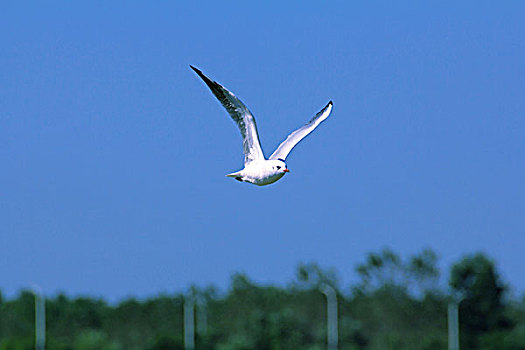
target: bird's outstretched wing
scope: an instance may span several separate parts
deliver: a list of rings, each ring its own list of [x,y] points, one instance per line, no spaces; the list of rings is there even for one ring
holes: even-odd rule
[[[313,131],[317,126],[329,116],[332,110],[333,103],[331,101],[319,112],[306,124],[302,127],[291,133],[278,147],[272,154],[269,159],[280,159],[284,161],[294,146],[298,143],[305,137]]]
[[[239,128],[243,139],[243,150],[245,157],[245,164],[246,164],[255,160],[263,160],[264,156],[260,144],[255,119],[248,109],[235,95],[219,84],[206,76],[198,69],[190,65],[190,66],[203,80],[223,106],[228,112]]]

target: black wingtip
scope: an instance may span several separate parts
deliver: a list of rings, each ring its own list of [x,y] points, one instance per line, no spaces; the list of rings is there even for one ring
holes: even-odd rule
[[[220,85],[208,77],[201,71],[197,68],[191,65],[190,66],[205,83],[213,90],[215,84],[216,85]]]
[[[198,76],[206,82],[207,85],[215,83],[212,80],[205,75],[202,71],[195,67],[191,65],[189,66],[196,72]]]
[[[191,69],[198,73],[201,73],[201,71],[195,67],[191,65],[189,65]]]
[[[334,105],[333,104],[332,100],[330,100],[327,105],[323,108],[322,112],[323,112],[329,108],[330,108]]]

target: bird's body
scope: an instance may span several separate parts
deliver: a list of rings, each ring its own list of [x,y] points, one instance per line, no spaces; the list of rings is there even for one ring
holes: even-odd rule
[[[259,141],[255,119],[251,113],[247,108],[235,95],[219,84],[209,78],[196,68],[192,66],[190,66],[203,80],[237,124],[240,130],[243,140],[243,149],[245,156],[244,167],[242,170],[226,175],[242,182],[246,182],[261,186],[267,185],[275,182],[284,176],[285,173],[289,171],[286,166],[285,160],[292,148],[311,132],[324,120],[330,115],[332,108],[332,103],[331,101],[305,125],[290,134],[285,141],[283,141],[268,159],[265,158]]]
[[[289,172],[284,161],[278,160],[260,160],[258,161],[250,162],[240,171],[226,175],[226,176],[235,178],[237,181],[246,182],[261,186],[267,185],[275,182],[284,176],[285,172]]]

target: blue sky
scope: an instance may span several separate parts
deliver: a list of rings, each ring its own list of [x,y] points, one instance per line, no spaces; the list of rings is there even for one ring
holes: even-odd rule
[[[9,296],[36,282],[48,293],[89,294],[116,300],[131,295],[140,297],[183,290],[191,284],[227,286],[232,272],[244,272],[257,282],[283,284],[293,279],[297,263],[313,261],[338,270],[344,287],[355,281],[354,266],[364,260],[366,253],[388,247],[405,257],[429,246],[437,252],[444,270],[467,253],[482,251],[494,259],[505,280],[519,293],[525,292],[524,256],[525,238],[525,37],[522,2],[430,2],[302,3],[256,5],[233,2],[186,4],[179,2],[4,2],[0,14],[0,158],[2,162],[0,204],[0,290]],[[242,167],[243,158],[239,130],[199,78],[187,67],[191,63],[241,97],[257,119],[263,149],[268,156],[289,132],[305,123],[330,100],[334,101],[333,115],[295,149],[286,162],[292,172],[274,185],[260,188],[223,177]]]

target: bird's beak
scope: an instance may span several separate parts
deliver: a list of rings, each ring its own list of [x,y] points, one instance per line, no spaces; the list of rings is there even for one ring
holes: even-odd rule
[[[290,172],[290,170],[288,169],[284,169],[283,172]]]

